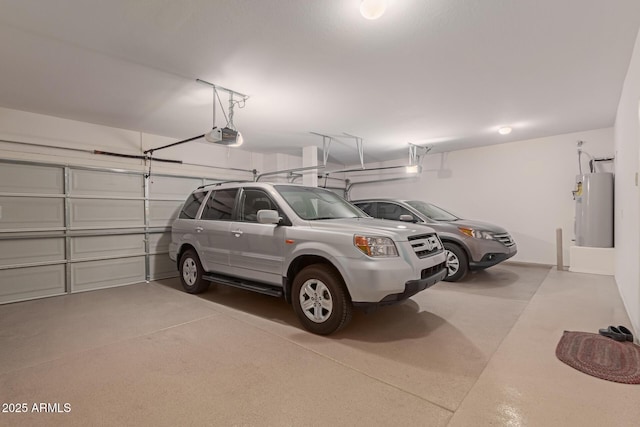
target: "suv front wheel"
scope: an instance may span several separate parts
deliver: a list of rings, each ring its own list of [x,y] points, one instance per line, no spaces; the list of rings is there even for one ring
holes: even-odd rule
[[[207,290],[211,282],[204,280],[202,276],[204,271],[198,256],[193,249],[187,249],[182,255],[180,259],[179,269],[182,286],[186,292],[193,294],[201,293]]]
[[[445,251],[448,274],[444,281],[455,282],[464,278],[468,271],[468,262],[467,257],[463,249],[458,245],[448,242],[443,242]]]
[[[341,329],[350,321],[352,314],[352,306],[340,275],[332,268],[321,264],[317,264],[306,267],[295,276],[292,288],[292,300],[294,310],[303,326],[311,332],[322,335],[328,335]]]

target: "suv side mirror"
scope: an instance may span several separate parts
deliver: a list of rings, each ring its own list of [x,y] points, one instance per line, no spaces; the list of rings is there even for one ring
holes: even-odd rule
[[[277,224],[281,221],[281,217],[279,215],[278,211],[274,210],[268,210],[264,209],[257,212],[257,222],[263,224]]]
[[[400,221],[409,222],[414,222],[415,220],[413,216],[412,215],[404,214],[402,215],[400,215],[399,219]]]

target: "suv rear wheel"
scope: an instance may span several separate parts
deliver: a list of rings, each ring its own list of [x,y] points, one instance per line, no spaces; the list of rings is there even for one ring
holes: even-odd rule
[[[341,329],[350,321],[352,314],[352,305],[340,276],[334,269],[320,264],[316,264],[306,267],[295,276],[292,288],[292,300],[294,310],[303,326],[311,332],[322,335],[328,335]]]
[[[193,249],[188,249],[181,255],[179,267],[181,282],[183,287],[186,292],[194,294],[201,293],[207,290],[211,282],[204,280],[202,276],[204,271],[198,256]]]
[[[449,242],[443,242],[445,251],[448,274],[444,281],[453,282],[461,280],[468,272],[468,260],[465,251],[457,245]]]

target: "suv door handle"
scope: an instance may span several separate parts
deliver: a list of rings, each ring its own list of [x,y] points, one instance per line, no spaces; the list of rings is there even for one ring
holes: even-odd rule
[[[195,228],[195,231],[199,233],[203,231],[203,227],[198,226],[198,227]]]
[[[236,231],[231,231],[231,233],[233,233],[236,237],[240,237],[243,233],[243,231],[239,230],[234,230]]]

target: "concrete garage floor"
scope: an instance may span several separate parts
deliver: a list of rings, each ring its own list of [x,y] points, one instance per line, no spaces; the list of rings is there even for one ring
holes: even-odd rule
[[[555,347],[564,330],[593,331],[610,324],[630,325],[612,277],[561,272],[537,266],[502,264],[456,284],[441,283],[403,303],[367,315],[357,312],[347,329],[330,337],[316,336],[301,330],[290,306],[282,300],[230,288],[213,286],[203,296],[193,296],[180,291],[179,279],[174,279],[0,306],[0,403],[28,403],[28,413],[0,414],[0,425],[400,425],[441,426],[521,425],[636,426],[640,417],[640,386],[618,384],[594,378],[568,367],[555,358]],[[31,413],[34,403],[71,404],[69,413]]]

